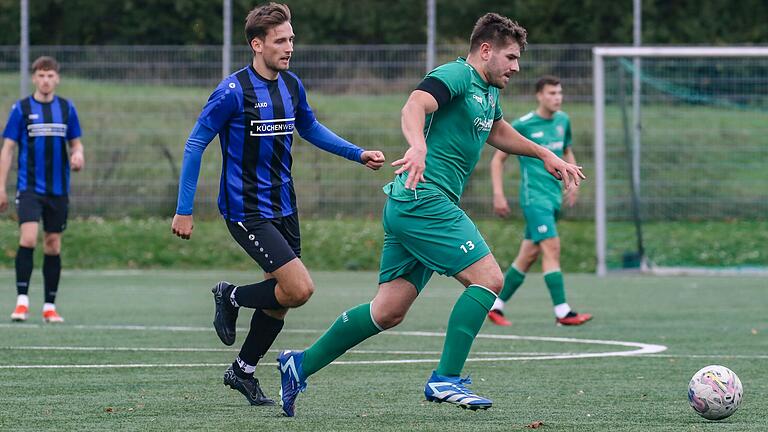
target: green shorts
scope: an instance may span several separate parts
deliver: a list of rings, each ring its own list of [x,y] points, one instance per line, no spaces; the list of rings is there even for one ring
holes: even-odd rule
[[[411,201],[398,201],[388,197],[383,210],[384,242],[381,258],[379,283],[385,283],[401,277],[414,284],[419,293],[431,278],[433,272],[449,276],[453,276],[489,254],[490,250],[474,223],[463,211],[446,197],[441,195],[434,195]]]
[[[558,237],[556,225],[556,221],[559,217],[559,210],[542,207],[530,206],[532,207],[523,207],[523,212],[526,223],[525,228],[525,240],[531,240],[535,245],[546,239]]]

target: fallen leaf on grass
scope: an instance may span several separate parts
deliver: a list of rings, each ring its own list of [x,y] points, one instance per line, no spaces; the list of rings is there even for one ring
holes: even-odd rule
[[[526,428],[535,429],[537,429],[543,426],[544,425],[543,421],[534,421],[526,426]]]
[[[114,408],[110,407],[108,407],[103,410],[108,413],[112,413],[114,412]]]

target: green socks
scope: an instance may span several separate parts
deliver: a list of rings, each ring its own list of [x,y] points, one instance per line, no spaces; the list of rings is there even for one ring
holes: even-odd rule
[[[566,299],[564,285],[564,281],[562,273],[560,270],[555,270],[544,274],[544,279],[551,296],[552,302],[555,306],[566,303]]]
[[[525,279],[526,274],[520,271],[512,265],[511,265],[505,275],[503,288],[499,296],[502,301],[507,302],[513,295],[520,286],[521,286]]]
[[[443,350],[436,374],[446,376],[459,376],[470,351],[472,344],[496,298],[496,294],[488,289],[478,285],[469,285],[456,302],[449,319]]]
[[[443,351],[437,370],[437,375],[458,376],[463,368],[474,340],[496,298],[496,293],[478,285],[470,285],[457,300],[449,319]],[[311,346],[305,350],[302,365],[303,375],[301,379],[305,379],[324,367],[353,347],[368,338],[383,331],[372,319],[370,303],[357,306],[343,313],[321,337]]]
[[[329,364],[350,349],[366,339],[382,331],[372,318],[370,302],[357,306],[342,313],[327,331],[307,349],[305,350],[302,364],[303,380]]]

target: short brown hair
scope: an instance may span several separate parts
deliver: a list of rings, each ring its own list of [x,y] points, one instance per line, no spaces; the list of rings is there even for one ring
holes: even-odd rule
[[[58,62],[52,57],[48,56],[41,56],[36,59],[31,65],[31,69],[33,73],[39,70],[47,71],[52,70],[58,73],[60,69]]]
[[[495,13],[487,13],[478,19],[473,29],[470,39],[470,51],[475,51],[482,43],[501,44],[508,43],[512,40],[516,42],[520,47],[521,51],[525,50],[527,43],[527,30],[515,22],[508,18]]]
[[[288,5],[272,2],[257,7],[250,11],[246,18],[245,27],[245,33],[247,41],[250,44],[253,39],[257,37],[263,39],[271,28],[275,27],[291,20],[291,13]]]
[[[538,79],[535,85],[535,89],[536,93],[541,92],[545,86],[549,85],[556,86],[561,84],[560,80],[558,77],[551,75],[544,75]]]

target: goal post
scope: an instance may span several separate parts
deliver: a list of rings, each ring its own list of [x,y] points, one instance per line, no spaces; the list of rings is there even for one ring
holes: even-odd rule
[[[763,239],[768,222],[768,47],[593,47],[594,147],[596,273],[602,276],[613,270],[629,270],[659,274],[768,274],[768,244]],[[629,140],[626,106],[632,104],[632,74],[639,74],[644,87],[640,94],[642,110],[641,155],[639,162]],[[642,57],[642,70],[635,70],[631,61]]]

